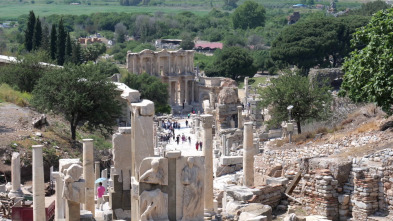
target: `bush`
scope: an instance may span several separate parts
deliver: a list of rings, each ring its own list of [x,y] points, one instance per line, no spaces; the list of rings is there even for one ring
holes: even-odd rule
[[[32,97],[31,94],[25,92],[23,93],[15,90],[8,85],[6,84],[1,84],[0,87],[0,99],[5,101],[10,102],[23,107],[28,106],[30,101]]]

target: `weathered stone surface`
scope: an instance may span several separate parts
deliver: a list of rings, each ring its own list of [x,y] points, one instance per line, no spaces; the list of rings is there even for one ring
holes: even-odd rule
[[[345,160],[341,158],[335,158],[331,157],[327,158],[328,157],[325,157],[321,158],[313,158],[309,160],[309,168],[310,170],[315,169],[328,169],[332,172],[333,178],[337,180],[340,185],[344,184],[347,180],[349,175],[352,168],[352,162],[349,160]]]
[[[266,179],[266,183],[267,185],[272,184],[274,184],[287,185],[289,181],[287,178],[283,177],[270,177]]]
[[[257,203],[251,203],[237,210],[237,213],[241,212],[241,214],[246,213],[254,215],[254,217],[261,216],[266,216],[268,221],[272,220],[272,209],[270,206]],[[246,220],[249,218],[253,218],[248,216],[247,219],[243,219]]]
[[[112,138],[113,154],[113,158],[115,173],[119,175],[119,180],[123,185],[123,190],[130,190],[131,175],[132,165],[132,160],[130,160],[131,152],[131,127],[120,127],[118,133],[113,134]]]
[[[220,164],[223,165],[227,165],[242,164],[243,162],[243,157],[241,156],[221,156],[220,160]]]
[[[232,87],[224,87],[220,92],[218,96],[218,103],[221,104],[233,104],[238,102],[237,89],[238,88]]]
[[[152,184],[167,185],[168,185],[168,159],[160,157],[148,157],[144,159],[143,160],[140,166],[139,173],[139,182],[144,182]]]

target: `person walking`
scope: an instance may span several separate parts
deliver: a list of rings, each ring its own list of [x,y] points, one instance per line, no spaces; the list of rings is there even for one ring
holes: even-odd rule
[[[188,139],[190,146],[191,144],[191,137],[189,135]]]
[[[179,134],[176,138],[177,145],[179,145],[180,136]]]
[[[198,152],[199,143],[197,140],[196,145],[196,149]]]
[[[202,144],[201,140],[199,144],[200,148],[200,151],[202,151]]]
[[[102,210],[103,210],[103,206],[104,202],[103,196],[105,192],[105,187],[102,186],[102,182],[99,182],[99,186],[97,188],[97,207],[95,208]]]
[[[188,127],[188,120],[185,121],[186,127]]]

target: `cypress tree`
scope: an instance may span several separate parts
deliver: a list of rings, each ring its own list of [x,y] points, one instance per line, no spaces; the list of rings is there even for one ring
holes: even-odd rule
[[[50,51],[49,36],[49,30],[47,25],[44,25],[43,32],[42,30],[42,35],[41,48],[47,51]]]
[[[40,22],[39,17],[37,17],[35,25],[34,33],[33,38],[33,49],[36,50],[41,46],[42,40],[42,33],[41,20]]]
[[[61,17],[61,19],[59,23],[57,41],[57,61],[58,65],[63,65],[65,60],[65,51],[66,41],[67,35],[64,29],[63,21]]]
[[[67,62],[70,61],[70,60],[72,56],[72,45],[69,32],[68,32],[66,40],[65,56],[65,59]]]
[[[73,44],[72,53],[72,57],[71,59],[74,64],[78,65],[82,63],[82,56],[81,52],[82,54],[81,46],[79,42],[77,42]]]
[[[50,39],[50,50],[51,58],[52,60],[56,60],[57,49],[56,45],[57,37],[56,27],[55,24],[52,24],[52,27]]]
[[[30,11],[29,17],[28,20],[27,27],[25,33],[25,47],[27,51],[31,51],[33,48],[33,37],[34,33],[35,25],[36,20],[35,15],[33,11]]]

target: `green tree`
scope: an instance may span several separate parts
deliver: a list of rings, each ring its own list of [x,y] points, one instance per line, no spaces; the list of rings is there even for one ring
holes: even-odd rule
[[[66,120],[70,123],[71,137],[74,141],[76,138],[76,131],[77,127],[84,123],[92,130],[99,130],[104,135],[112,134],[113,128],[116,124],[116,120],[120,114],[120,105],[116,98],[119,94],[115,89],[115,85],[107,81],[106,76],[99,72],[96,65],[65,65],[64,68],[54,70],[44,75],[38,82],[33,92],[32,104],[39,110],[45,112],[50,112],[63,115]]]
[[[105,61],[99,61],[101,62],[97,62],[96,66],[100,73],[104,74],[107,77],[109,77],[113,75],[114,74],[120,73],[119,69],[118,69],[117,65],[111,62]]]
[[[332,95],[329,91],[329,87],[325,85],[320,85],[317,81],[312,82],[306,77],[290,73],[280,76],[279,78],[271,79],[271,84],[265,88],[260,90],[259,92],[261,96],[261,106],[265,108],[269,108],[269,114],[271,115],[271,119],[267,124],[274,125],[278,125],[283,121],[288,121],[288,112],[287,107],[293,104],[293,108],[291,111],[291,118],[296,122],[299,135],[301,132],[301,123],[307,120],[311,120],[315,119],[320,120],[326,119],[329,114],[332,99]]]
[[[366,23],[367,19],[356,17],[348,16],[342,19],[337,18],[321,17],[307,19],[286,27],[279,35],[273,43],[271,53],[272,59],[286,64],[295,65],[306,73],[307,73],[309,68],[318,65],[325,66],[337,66],[350,51],[350,43],[351,35],[355,28],[361,26]],[[355,17],[358,21],[353,21]]]
[[[210,77],[217,76],[227,77],[236,80],[240,77],[247,77],[245,76],[251,77],[255,74],[257,70],[253,63],[253,59],[249,52],[245,49],[240,47],[226,47],[221,51],[217,51],[216,57],[213,63],[213,65],[208,67],[205,71],[206,75]]]
[[[167,102],[169,97],[168,93],[167,84],[162,83],[159,78],[144,73],[140,75],[134,74],[128,74],[124,79],[124,83],[131,88],[138,90],[141,94],[141,98],[148,99],[154,102],[155,106],[156,112],[161,113],[166,113],[170,112],[170,107]]]
[[[234,9],[238,7],[237,2],[240,0],[224,0],[224,4],[222,8],[225,10],[230,10]]]
[[[42,33],[41,20],[40,22],[39,17],[37,17],[35,24],[35,26],[33,38],[33,50],[37,50],[41,46],[42,42]]]
[[[307,4],[310,5],[314,5],[315,4],[314,0],[307,0]]]
[[[36,83],[42,76],[46,72],[52,67],[48,66],[44,66],[39,62],[49,62],[49,55],[44,51],[37,50],[31,53],[27,53],[22,57],[18,57],[14,63],[0,67],[0,82],[9,84],[10,86],[14,87],[23,92],[31,92],[36,84]]]
[[[47,25],[44,25],[44,27],[42,33],[42,37],[41,48],[46,51],[50,52],[50,45],[49,34],[49,30]]]
[[[72,53],[72,55],[71,62],[77,65],[81,64],[83,61],[82,55],[82,51],[81,46],[79,42],[77,42],[73,44]]]
[[[51,58],[52,60],[56,60],[57,50],[57,35],[56,28],[55,24],[52,24],[50,39],[50,52]]]
[[[88,61],[96,61],[100,55],[104,53],[106,51],[106,47],[105,44],[101,43],[97,43],[89,45],[86,48],[82,49],[83,60],[87,62]]]
[[[33,11],[30,11],[29,16],[25,33],[25,47],[27,51],[31,51],[33,48],[33,40],[35,24],[36,20],[35,15]]]
[[[125,42],[126,38],[127,30],[126,26],[123,23],[119,23],[115,25],[115,33],[116,43],[121,43]]]
[[[182,40],[181,45],[180,43],[180,48],[184,49],[185,50],[192,50],[194,48],[195,44],[191,36],[185,36]]]
[[[72,56],[72,44],[69,32],[68,31],[66,40],[65,55],[65,59],[66,61],[70,61]]]
[[[59,65],[63,65],[65,60],[65,50],[67,34],[66,34],[63,23],[63,19],[61,18],[59,22],[58,28],[57,43],[57,62]]]
[[[235,10],[232,16],[232,22],[235,29],[239,28],[241,29],[245,29],[249,28],[252,29],[260,26],[264,26],[265,22],[265,12],[266,14],[265,8],[261,5],[253,1],[247,1],[245,2]]]
[[[352,41],[352,47],[355,49],[346,60],[343,67],[345,72],[341,88],[340,95],[346,95],[354,101],[359,102],[363,101],[368,102],[374,102],[390,115],[393,114],[392,108],[393,100],[393,77],[392,73],[393,67],[393,58],[392,54],[393,48],[392,34],[393,30],[393,9],[386,10],[377,12],[372,18],[369,24],[357,30]]]

